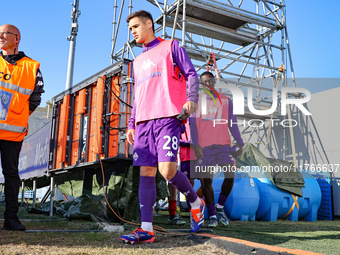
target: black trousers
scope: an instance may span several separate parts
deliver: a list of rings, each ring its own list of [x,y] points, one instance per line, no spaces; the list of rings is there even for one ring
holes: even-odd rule
[[[12,141],[0,140],[0,147],[1,159],[2,171],[4,176],[5,182],[5,187],[4,191],[5,195],[5,202],[6,206],[4,216],[6,218],[12,218],[16,217],[18,210],[19,205],[18,204],[18,195],[21,182],[18,171],[19,156],[22,146],[22,142],[16,142]]]

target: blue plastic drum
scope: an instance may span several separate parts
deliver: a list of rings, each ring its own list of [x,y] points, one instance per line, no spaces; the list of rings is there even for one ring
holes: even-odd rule
[[[227,199],[226,203],[224,207],[225,212],[229,219],[234,220],[246,221],[249,220],[255,220],[255,215],[259,205],[260,198],[258,189],[256,184],[253,179],[246,173],[235,172],[235,178],[233,188]],[[221,191],[221,186],[224,180],[224,173],[215,174],[212,184],[214,191],[214,199],[216,205]],[[197,179],[195,181],[194,189],[196,190],[200,187],[200,183]],[[205,213],[205,219],[209,219],[207,209],[206,208]]]
[[[260,178],[253,178],[257,185],[260,195],[260,201],[258,210],[256,213],[256,220],[275,221],[278,219],[286,218],[293,221],[300,219],[311,221],[316,221],[317,217],[317,212],[321,203],[321,191],[317,181],[313,177],[313,176],[306,172],[301,172],[305,181],[305,186],[302,190],[303,197],[297,197],[297,204],[294,199],[293,195],[283,191],[278,188],[268,179],[266,175],[262,173]],[[260,174],[258,170],[257,175]]]

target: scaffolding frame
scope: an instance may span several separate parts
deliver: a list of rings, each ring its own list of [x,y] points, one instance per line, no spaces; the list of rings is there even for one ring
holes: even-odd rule
[[[278,90],[277,97],[281,97],[280,88],[289,86],[296,87],[295,79],[289,42],[286,21],[285,0],[279,0],[208,0],[177,0],[173,1],[145,0],[160,10],[160,16],[154,19],[156,35],[166,39],[177,39],[186,50],[198,73],[202,72],[208,68],[220,78],[222,93],[228,96],[232,96],[229,90],[223,90],[223,84],[235,85],[243,91],[245,103],[251,96],[253,105],[258,110],[265,110],[271,108],[274,88]],[[129,35],[123,47],[115,52],[115,44],[119,27],[115,27],[111,56],[112,62],[129,57],[130,52],[135,59],[134,49],[140,47]],[[263,126],[250,130],[248,126],[242,130],[243,138],[248,142],[256,132],[258,146],[263,146],[267,149],[270,138],[271,128]],[[258,116],[245,107],[245,114],[237,118],[241,120],[256,120],[260,123],[266,120],[278,119],[283,120],[284,118],[277,109],[271,116]],[[283,151],[283,159],[286,158],[287,144],[290,144],[293,160],[296,164],[294,137],[293,128],[284,128],[283,135],[284,142]],[[123,14],[124,0],[121,3],[120,14],[116,23],[117,0],[114,7],[115,11],[114,24],[119,24]],[[211,63],[212,52],[214,53],[218,67],[217,71]],[[287,73],[286,66],[290,67],[291,84],[287,84]],[[132,13],[132,0],[129,0],[128,14]],[[291,111],[288,105],[288,119],[291,119]],[[290,97],[301,97],[302,95],[291,94]],[[280,105],[276,105],[278,110]]]

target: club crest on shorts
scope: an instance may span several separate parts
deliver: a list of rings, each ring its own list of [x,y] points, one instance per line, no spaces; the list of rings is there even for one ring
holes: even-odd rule
[[[135,152],[133,156],[133,158],[136,162],[138,158],[138,154]]]

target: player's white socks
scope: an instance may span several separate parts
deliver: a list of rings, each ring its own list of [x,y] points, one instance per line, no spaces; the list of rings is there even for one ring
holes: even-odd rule
[[[217,203],[216,206],[217,209],[220,209],[225,207]]]
[[[152,222],[142,222],[141,227],[144,231],[153,232],[153,226]]]
[[[198,196],[197,199],[192,203],[190,203],[191,207],[191,209],[199,209],[200,207],[201,201]]]

